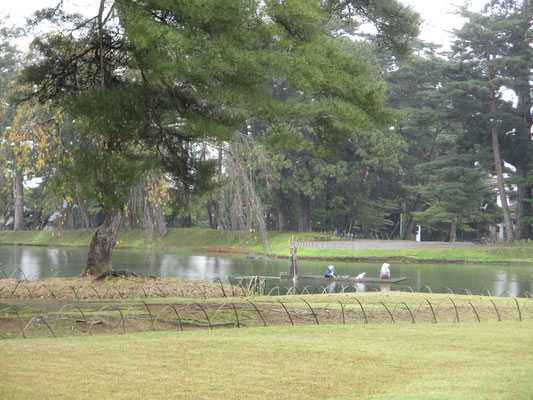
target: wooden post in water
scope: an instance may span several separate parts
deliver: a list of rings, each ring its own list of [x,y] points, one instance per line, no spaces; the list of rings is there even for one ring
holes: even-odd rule
[[[298,272],[296,256],[296,248],[294,245],[294,239],[292,235],[289,241],[290,246],[289,263],[289,274],[292,278],[298,276]]]

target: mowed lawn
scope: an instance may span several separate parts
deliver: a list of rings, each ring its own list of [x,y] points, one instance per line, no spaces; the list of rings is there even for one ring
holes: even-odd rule
[[[107,336],[4,340],[0,342],[0,398],[5,399],[529,399],[533,398],[533,321],[448,324],[397,324],[293,326],[177,332],[162,332]]]

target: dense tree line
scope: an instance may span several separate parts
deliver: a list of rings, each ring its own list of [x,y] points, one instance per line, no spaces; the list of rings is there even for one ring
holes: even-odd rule
[[[164,235],[169,226],[197,226],[253,232],[271,230],[323,231],[363,235],[412,236],[416,225],[424,225],[426,237],[436,240],[475,239],[489,234],[488,229],[503,220],[507,240],[532,237],[531,116],[531,4],[526,0],[494,0],[480,13],[459,9],[468,22],[456,32],[452,50],[445,53],[432,44],[417,41],[418,15],[394,0],[380,1],[337,0],[307,1],[197,0],[170,4],[164,0],[102,1],[92,17],[65,14],[61,7],[39,11],[24,29],[30,31],[45,21],[55,25],[54,31],[36,37],[23,59],[4,30],[0,53],[0,88],[4,105],[1,120],[1,216],[15,229],[41,229],[49,220],[66,229],[97,227],[84,273],[93,274],[110,267],[111,254],[119,228],[143,228],[151,235]],[[357,34],[362,22],[374,23],[376,35]],[[37,176],[43,182],[33,189],[21,185]],[[508,200],[516,192],[517,208],[509,207]],[[496,187],[500,194],[501,208],[496,205]]]

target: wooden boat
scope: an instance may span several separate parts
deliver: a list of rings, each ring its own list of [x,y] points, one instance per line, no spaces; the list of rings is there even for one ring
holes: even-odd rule
[[[354,278],[356,277],[348,277],[344,278],[340,276],[336,278],[327,278],[323,276],[319,275],[303,275],[299,274],[296,278],[303,279],[307,279],[329,281],[349,282],[364,283],[374,283],[389,284],[398,283],[404,281],[408,279],[408,277],[403,277],[384,279],[378,278],[366,277],[359,279]],[[281,273],[279,278],[286,279],[291,279],[294,277],[287,273]]]

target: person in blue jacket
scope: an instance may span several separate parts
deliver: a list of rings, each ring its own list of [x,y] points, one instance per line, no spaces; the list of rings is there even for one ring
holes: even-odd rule
[[[334,267],[333,265],[329,265],[329,266],[324,277],[327,278],[335,278],[338,276],[335,273]]]

